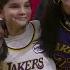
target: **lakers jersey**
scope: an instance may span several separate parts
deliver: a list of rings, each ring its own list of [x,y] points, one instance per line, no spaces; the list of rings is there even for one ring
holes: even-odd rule
[[[13,37],[5,38],[6,44],[7,42],[8,49],[8,53],[7,57],[3,63],[3,70],[56,70],[56,68],[55,64],[53,60],[45,56],[45,54],[44,50],[40,48],[40,44],[41,44],[39,40],[41,31],[40,30],[40,25],[39,21],[33,20],[35,21],[31,21],[26,27],[26,32],[25,32],[20,35]]]
[[[70,31],[67,26],[67,24],[63,25],[65,24],[61,24],[57,30],[58,34],[58,41],[56,42],[58,42],[54,53],[53,57],[55,61],[57,66],[57,70],[70,70]],[[69,26],[69,28],[70,28],[70,27]]]

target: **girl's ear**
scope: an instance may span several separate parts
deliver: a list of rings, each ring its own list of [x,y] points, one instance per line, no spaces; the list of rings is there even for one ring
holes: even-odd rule
[[[2,17],[2,13],[0,8],[0,11],[0,37],[4,36],[4,31],[2,27],[2,22],[1,21],[3,20]]]
[[[0,11],[0,37],[4,36],[4,31],[2,27],[2,22],[1,21],[3,20],[2,17],[2,13],[0,8]]]
[[[8,33],[6,25],[4,18],[3,12],[1,8],[0,10],[0,32],[2,36],[7,37],[8,35]]]
[[[5,21],[4,19],[0,18],[1,19],[0,22],[0,31],[2,36],[7,37],[8,36],[8,32]]]

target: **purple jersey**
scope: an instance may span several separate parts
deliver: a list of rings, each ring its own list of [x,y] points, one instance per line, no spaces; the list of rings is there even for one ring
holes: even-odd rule
[[[70,70],[70,32],[66,30],[62,27],[58,28],[57,32],[58,30],[58,40],[57,43],[58,41],[54,54],[54,56],[53,56],[56,63],[58,69],[56,70]]]

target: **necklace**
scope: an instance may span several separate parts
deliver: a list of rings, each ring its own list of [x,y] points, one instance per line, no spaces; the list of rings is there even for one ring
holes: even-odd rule
[[[65,21],[65,22],[60,21],[60,23],[64,29],[70,32],[70,22],[69,21]]]
[[[33,40],[35,33],[35,28],[33,24],[31,23],[29,23],[26,27],[26,31],[20,35],[16,36],[12,38],[5,38],[5,40],[7,44],[8,48],[15,50],[19,50],[25,48],[30,45]]]

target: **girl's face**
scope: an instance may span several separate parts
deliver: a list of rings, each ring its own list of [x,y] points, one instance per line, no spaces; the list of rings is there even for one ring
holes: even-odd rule
[[[4,18],[5,19],[7,23],[12,24],[10,23],[15,24],[16,24],[20,26],[22,26],[26,25],[26,24],[29,20],[31,16],[31,5],[29,1],[30,0],[10,0],[6,3],[8,4],[4,4],[6,5],[4,6],[1,12],[2,18]]]
[[[60,0],[62,1],[62,5],[65,12],[69,15],[70,15],[70,0]]]

